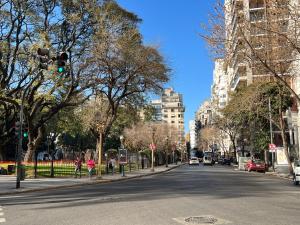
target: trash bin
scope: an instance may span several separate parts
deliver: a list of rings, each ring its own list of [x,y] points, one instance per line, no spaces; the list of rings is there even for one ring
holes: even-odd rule
[[[20,180],[23,180],[21,181],[25,180],[25,174],[26,176],[25,171],[25,165],[21,165],[20,170]]]
[[[9,165],[8,164],[7,169],[8,174],[12,174],[15,173],[15,165]]]

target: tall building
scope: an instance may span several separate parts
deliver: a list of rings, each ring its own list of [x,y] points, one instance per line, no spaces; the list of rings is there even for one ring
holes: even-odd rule
[[[216,59],[213,74],[213,83],[211,89],[211,96],[212,110],[217,114],[218,110],[224,108],[228,101],[228,91],[229,93],[228,87],[229,83],[228,78],[224,65],[224,60],[222,59]]]
[[[226,47],[230,55],[228,62],[228,74],[230,82],[230,85],[232,92],[240,87],[248,85],[256,81],[265,80],[272,80],[273,75],[261,63],[257,56],[261,57],[265,60],[272,62],[278,60],[284,60],[283,57],[290,57],[290,53],[288,53],[284,41],[274,34],[271,35],[266,28],[271,26],[275,29],[279,29],[282,34],[288,33],[289,17],[284,13],[289,13],[285,10],[278,10],[282,7],[282,9],[288,8],[289,0],[272,1],[270,0],[225,0],[225,15],[226,39],[231,40]],[[293,86],[291,79],[287,79],[288,74],[283,74],[290,84]],[[274,63],[273,69],[275,69],[276,63]]]
[[[182,94],[180,94],[174,91],[173,88],[166,88],[163,92],[161,99],[151,101],[151,104],[155,109],[154,121],[160,121],[165,122],[175,127],[178,131],[178,140],[182,143],[184,143],[185,138],[184,137],[184,116],[185,108],[183,104],[183,99]]]
[[[157,100],[152,100],[151,102],[151,106],[153,107],[155,111],[153,116],[153,120],[156,121],[162,121],[162,103],[161,99],[155,99]]]
[[[196,128],[196,124],[195,120],[190,120],[189,123],[189,129],[190,139],[190,143],[191,149],[193,149],[197,147],[197,139]]]
[[[299,27],[295,21],[299,20],[299,6],[300,2],[296,0],[225,0],[225,21],[226,39],[231,41],[226,44],[226,49],[229,54],[227,61],[226,69],[229,81],[231,91],[235,91],[242,87],[258,81],[270,81],[275,80],[274,75],[270,69],[283,79],[297,94],[300,94],[300,81],[299,72],[300,66],[298,58],[299,52],[295,50],[295,46],[291,47],[290,43],[285,37],[291,38],[289,40],[299,39]],[[290,145],[300,150],[298,146],[300,135],[298,128],[300,125],[300,107],[298,104],[298,109],[293,106],[286,115],[290,139]],[[269,66],[269,70],[263,64],[264,60]],[[294,139],[298,136],[298,141]],[[296,19],[292,17],[298,16]]]
[[[209,125],[211,125],[213,121],[212,120],[212,106],[211,101],[207,100],[208,101],[204,101],[196,113],[196,120],[200,122],[200,126],[203,127]]]

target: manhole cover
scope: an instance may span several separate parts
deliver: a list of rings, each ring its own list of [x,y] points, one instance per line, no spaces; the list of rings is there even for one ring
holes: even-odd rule
[[[216,218],[210,217],[199,216],[197,217],[189,217],[185,219],[185,222],[189,224],[215,224],[218,220]]]

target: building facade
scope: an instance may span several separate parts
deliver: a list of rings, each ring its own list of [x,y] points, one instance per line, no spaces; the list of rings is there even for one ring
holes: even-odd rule
[[[190,139],[190,143],[191,149],[197,148],[197,141],[196,126],[196,121],[194,120],[190,120],[189,123],[189,129]]]
[[[173,88],[166,88],[163,92],[161,99],[151,101],[151,105],[155,108],[155,114],[153,119],[156,121],[166,122],[170,125],[174,126],[178,131],[178,141],[182,144],[183,144],[185,140],[184,135],[184,116],[185,108],[183,104],[183,99],[182,94],[178,93],[173,90]]]

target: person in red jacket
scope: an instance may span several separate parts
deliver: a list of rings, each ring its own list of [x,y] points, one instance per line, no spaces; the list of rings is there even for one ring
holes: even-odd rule
[[[93,159],[89,159],[87,162],[87,166],[89,174],[90,179],[92,176],[93,171],[95,167],[95,163]]]

